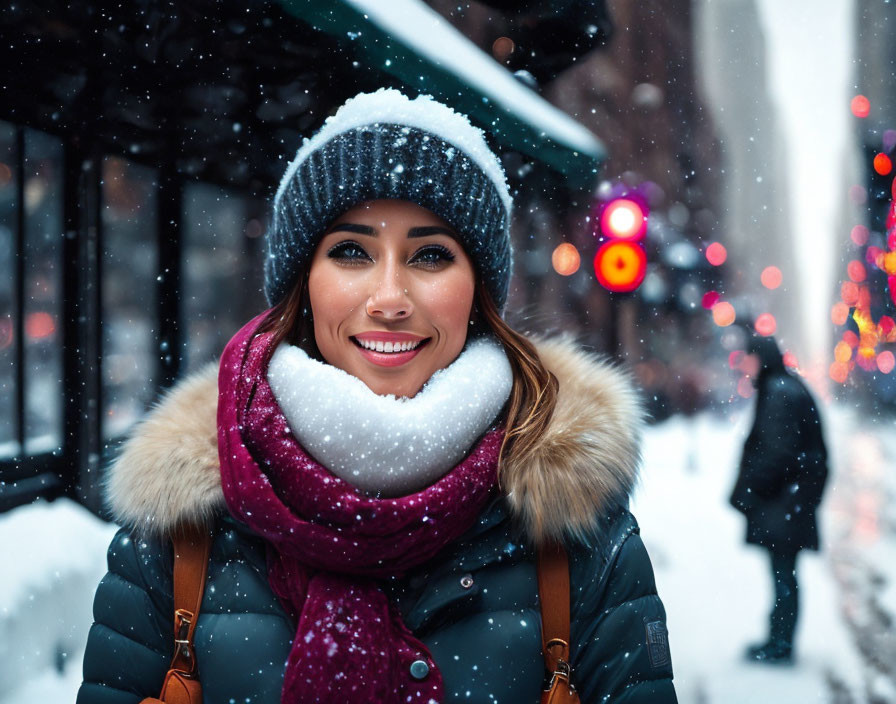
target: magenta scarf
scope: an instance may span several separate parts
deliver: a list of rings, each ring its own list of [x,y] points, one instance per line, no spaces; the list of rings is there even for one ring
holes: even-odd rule
[[[230,513],[262,536],[268,543],[268,578],[273,591],[296,620],[297,630],[287,662],[281,701],[285,704],[340,701],[348,704],[378,702],[426,703],[443,701],[443,680],[426,646],[413,636],[378,584],[378,580],[399,575],[431,558],[474,524],[495,489],[497,463],[503,431],[490,431],[465,460],[431,486],[418,493],[399,498],[381,499],[366,497],[311,458],[294,438],[269,386],[263,362],[272,334],[253,335],[267,313],[263,313],[244,326],[225,347],[219,370],[218,439],[224,497]],[[419,682],[410,675],[410,664],[421,659],[429,665],[429,674]]]

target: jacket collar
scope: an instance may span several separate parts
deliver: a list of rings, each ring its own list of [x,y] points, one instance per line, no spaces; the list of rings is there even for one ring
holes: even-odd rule
[[[559,381],[558,403],[548,428],[525,463],[505,463],[500,470],[508,508],[527,539],[537,544],[566,537],[584,538],[600,529],[602,519],[626,504],[635,483],[640,462],[640,433],[643,422],[643,411],[632,381],[625,372],[582,350],[568,338],[534,341],[544,363]],[[216,421],[217,409],[217,364],[213,362],[168,390],[137,426],[108,471],[106,485],[107,502],[116,521],[143,534],[165,535],[184,523],[208,525],[225,509],[219,470]]]

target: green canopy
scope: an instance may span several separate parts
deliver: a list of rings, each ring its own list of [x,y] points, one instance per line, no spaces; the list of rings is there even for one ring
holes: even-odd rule
[[[606,152],[600,140],[582,125],[519,82],[512,74],[483,52],[434,11],[419,0],[279,0],[285,10],[318,30],[353,44],[352,51],[369,65],[394,76],[406,85],[435,97],[467,115],[495,138],[503,148],[521,152],[562,174],[572,189],[591,190]]]

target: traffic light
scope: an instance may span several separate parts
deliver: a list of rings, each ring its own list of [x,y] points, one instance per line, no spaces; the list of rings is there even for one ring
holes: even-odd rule
[[[640,243],[646,233],[648,213],[646,200],[636,194],[628,193],[607,200],[601,205],[598,218],[600,231],[599,235],[603,241],[594,258],[594,270],[599,283],[609,291],[620,293],[633,291],[641,284],[646,273],[646,255]]]

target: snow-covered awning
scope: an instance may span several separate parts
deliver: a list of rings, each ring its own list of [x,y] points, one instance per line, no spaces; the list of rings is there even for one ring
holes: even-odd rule
[[[519,151],[545,164],[564,175],[572,188],[591,189],[606,153],[601,141],[581,124],[520,83],[512,74],[477,47],[436,12],[419,0],[343,0],[328,2],[316,0],[279,0],[285,10],[319,30],[345,41],[353,42],[356,53],[372,66],[388,73],[421,92],[431,94],[469,116],[478,125],[493,135],[504,148]]]

